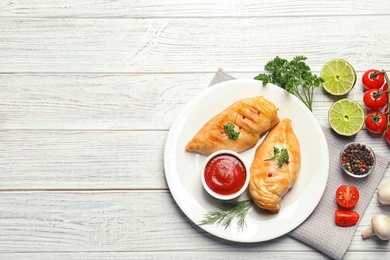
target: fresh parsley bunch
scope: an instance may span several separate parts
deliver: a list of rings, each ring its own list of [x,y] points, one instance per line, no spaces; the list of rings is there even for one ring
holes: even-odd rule
[[[306,57],[302,56],[296,56],[290,61],[281,58],[277,56],[265,65],[265,70],[270,72],[270,74],[260,74],[253,79],[262,81],[264,86],[268,83],[272,83],[285,89],[286,91],[295,95],[312,111],[312,105],[314,88],[319,87],[324,81],[322,78],[312,73],[309,66],[305,63]]]

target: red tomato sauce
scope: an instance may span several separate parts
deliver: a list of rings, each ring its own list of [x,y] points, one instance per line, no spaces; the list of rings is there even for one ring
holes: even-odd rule
[[[239,191],[243,186],[245,182],[246,178],[246,172],[244,164],[236,157],[232,155],[228,154],[219,154],[211,159],[207,164],[205,168],[205,175],[204,175],[206,183],[211,190],[219,194],[226,195],[230,195],[235,193]]]

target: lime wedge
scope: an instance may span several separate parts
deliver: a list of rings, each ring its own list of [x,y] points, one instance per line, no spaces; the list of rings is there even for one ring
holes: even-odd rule
[[[351,136],[355,134],[360,131],[364,124],[365,117],[365,113],[362,106],[357,102],[353,100],[345,98],[347,99],[342,99],[334,103],[329,110],[328,117],[329,122],[332,129],[337,133],[344,136]]]
[[[323,87],[327,92],[333,95],[338,96],[344,95],[348,93],[354,86],[356,82],[356,73],[354,68],[347,61],[340,59],[332,59],[325,64],[322,69],[320,75],[324,80]]]

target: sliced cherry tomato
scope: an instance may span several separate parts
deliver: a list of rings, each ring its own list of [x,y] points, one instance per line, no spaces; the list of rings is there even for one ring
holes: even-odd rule
[[[337,202],[341,207],[348,208],[352,208],[355,206],[359,199],[359,193],[357,188],[353,186],[352,186],[343,185],[339,187],[336,192],[336,198]]]
[[[373,73],[380,72],[379,70],[374,69],[370,69],[363,74],[362,78],[363,88],[366,90],[371,89],[373,88],[378,89],[382,87],[385,81],[384,76],[383,74],[378,74],[377,76],[373,77],[372,76]]]
[[[356,212],[352,210],[342,209],[338,209],[340,210],[336,210],[335,215],[335,219],[336,225],[344,227],[347,227],[355,225],[358,221],[360,217],[360,215]]]
[[[382,90],[376,89],[368,89],[370,90],[366,91],[363,97],[363,101],[366,107],[370,110],[375,111],[379,110],[387,105],[388,97],[387,92],[383,92]]]
[[[372,133],[377,134],[381,134],[386,130],[388,118],[387,119],[387,115],[379,111],[373,111],[368,114],[365,120],[365,124],[368,130]]]

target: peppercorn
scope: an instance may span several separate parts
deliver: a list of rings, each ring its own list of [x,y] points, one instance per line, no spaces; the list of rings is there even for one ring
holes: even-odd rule
[[[354,143],[349,145],[343,150],[341,158],[341,162],[344,168],[349,172],[354,175],[364,175],[371,170],[374,164],[374,156],[370,149],[366,145],[357,143]]]

